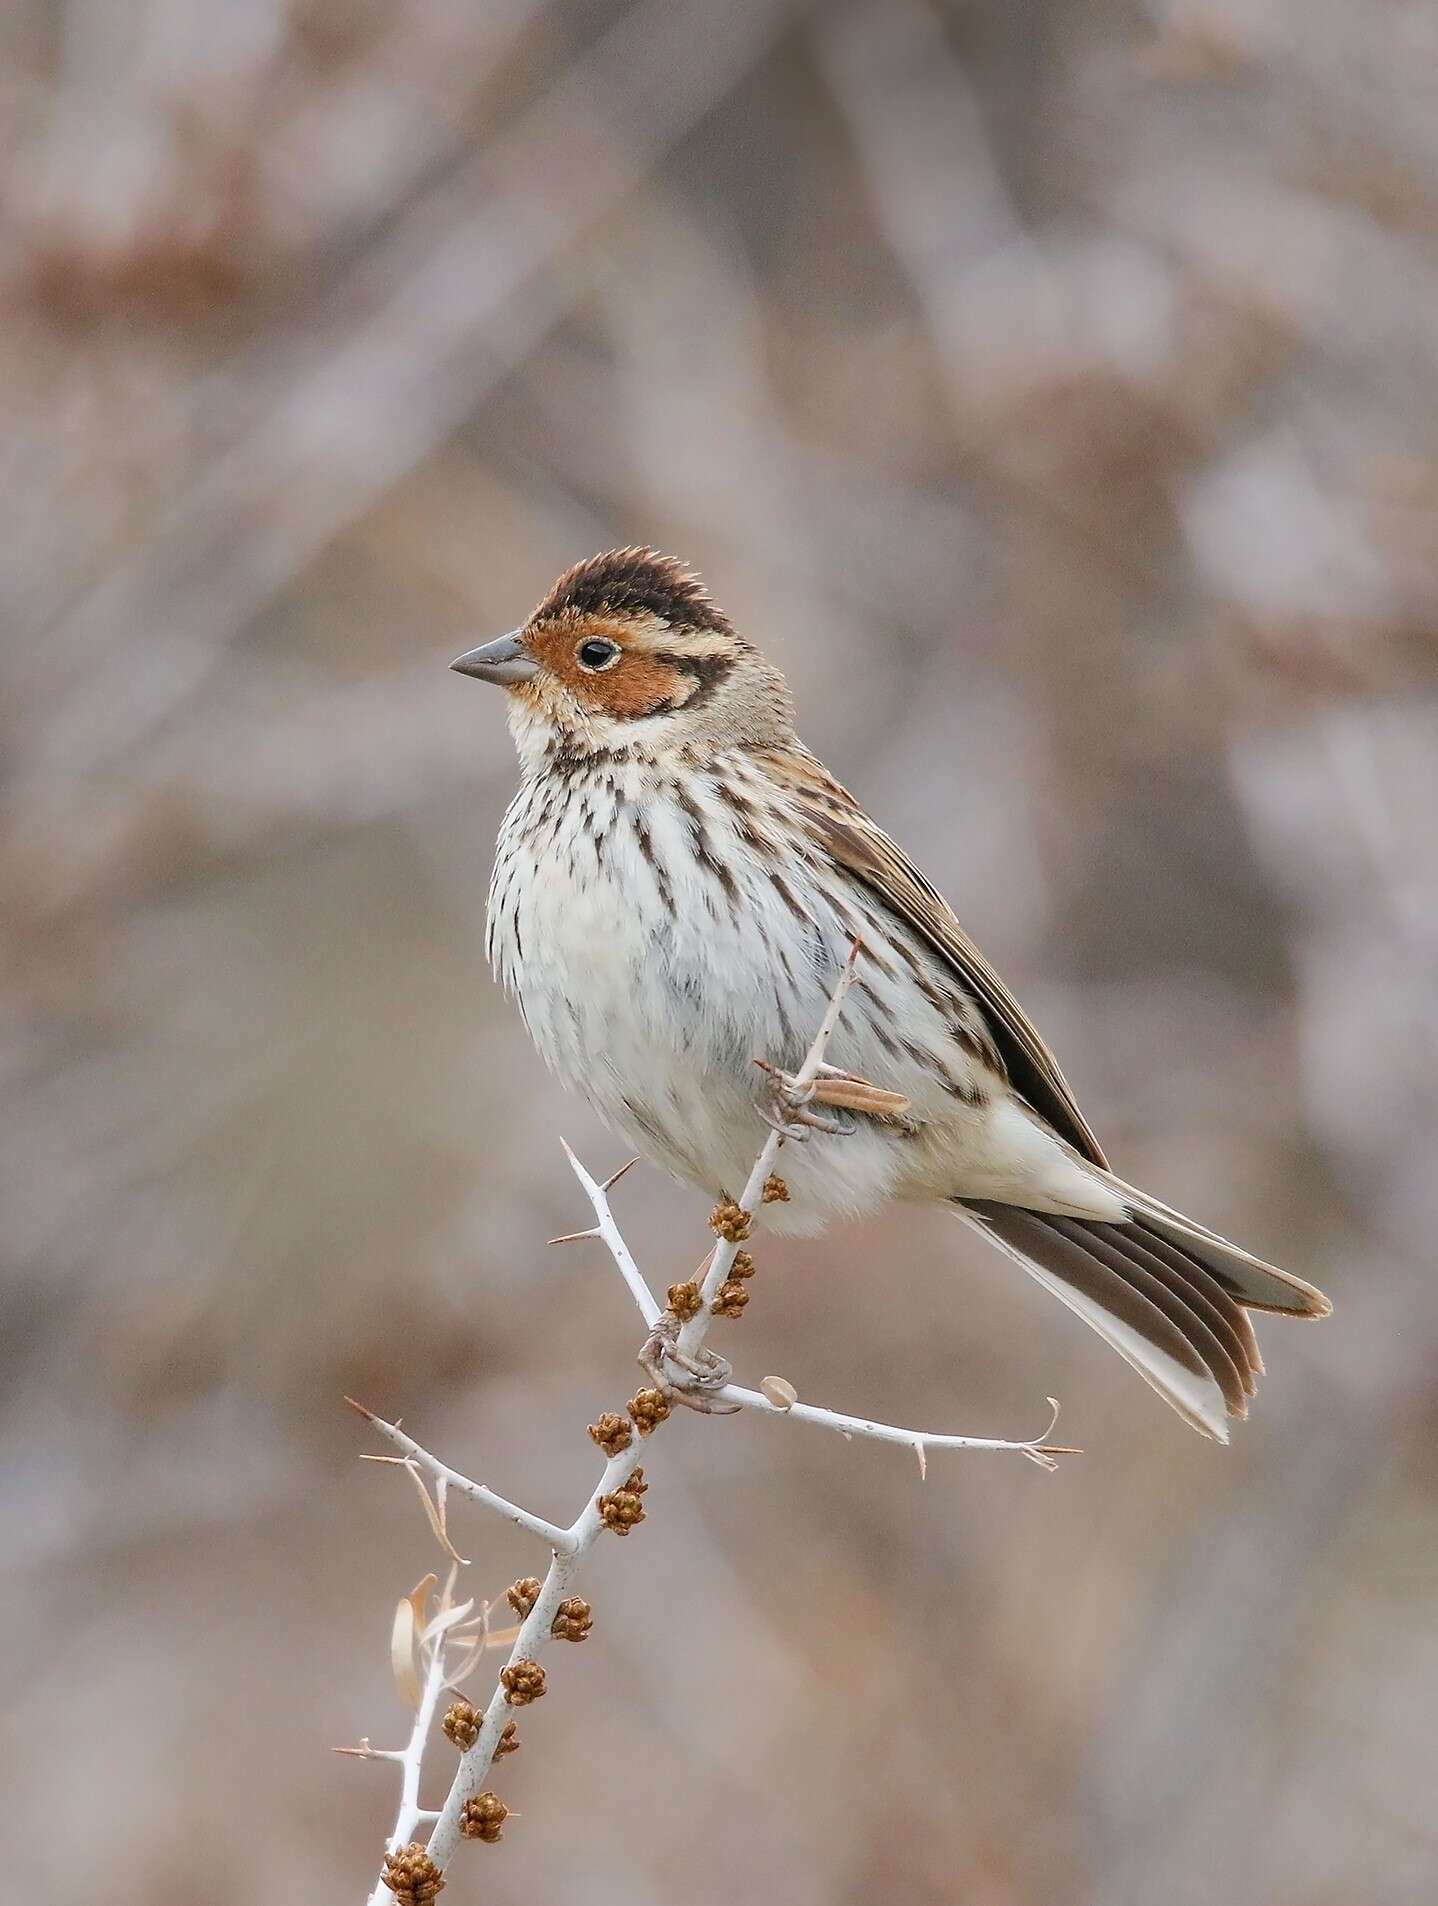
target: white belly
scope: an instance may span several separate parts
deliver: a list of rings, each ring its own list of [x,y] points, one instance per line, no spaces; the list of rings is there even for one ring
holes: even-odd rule
[[[490,952],[497,974],[516,995],[540,1055],[640,1151],[712,1195],[739,1192],[767,1133],[755,1105],[763,1083],[755,1057],[795,1070],[822,1016],[855,929],[878,949],[891,931],[857,891],[845,894],[819,870],[787,857],[777,886],[772,856],[754,853],[710,779],[685,782],[689,813],[647,769],[595,768],[567,786],[547,777],[526,782],[504,819],[490,896]],[[892,961],[888,975],[868,961],[831,1045],[829,1059],[908,1095],[919,1123],[983,1122],[968,1098],[972,1069],[945,1016]],[[864,1120],[852,1135],[786,1147],[782,1164],[792,1201],[765,1214],[789,1229],[818,1228],[831,1215],[856,1214],[905,1192],[930,1145],[893,1127]],[[943,1052],[953,1078],[918,1063],[910,1050]],[[696,811],[701,844],[728,871],[726,882],[696,852]]]

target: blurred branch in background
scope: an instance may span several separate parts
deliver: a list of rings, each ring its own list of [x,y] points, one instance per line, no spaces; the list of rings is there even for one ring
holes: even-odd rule
[[[620,1594],[594,1553],[606,1645],[576,1657],[543,1776],[616,1897],[667,1899],[671,1862],[612,1807],[611,1760],[647,1791],[721,1792],[690,1906],[742,1898],[1189,1906],[1408,1906],[1435,1893],[1434,1426],[1438,901],[1438,72],[1431,7],[1362,0],[1176,0],[1176,4],[577,0],[11,1],[0,9],[0,371],[7,397],[0,554],[0,1161],[5,1687],[0,1732],[26,1818],[73,1791],[75,1690],[127,1742],[30,1881],[45,1905],[192,1896],[198,1843],[213,1906],[371,1885],[372,1793],[334,1794],[328,1727],[357,1736],[387,1697],[380,1602],[314,1585],[372,1583],[377,1550],[412,1582],[429,1562],[414,1506],[353,1467],[332,1398],[411,1402],[437,1447],[479,1449],[555,1501],[600,1358],[633,1349],[608,1287],[530,1250],[567,1220],[546,1161],[562,1103],[480,969],[484,882],[512,760],[497,720],[452,691],[449,657],[518,619],[556,572],[599,547],[652,540],[693,561],[794,682],[806,734],[931,871],[1050,1036],[1123,1172],[1300,1270],[1337,1298],[1338,1323],[1284,1348],[1248,1437],[1220,1459],[1172,1440],[1104,1359],[979,1255],[909,1215],[786,1246],[753,1324],[796,1389],[881,1417],[899,1364],[918,1422],[988,1415],[1054,1387],[1094,1459],[1037,1495],[965,1465],[963,1516],[916,1515],[917,1466],[752,1422],[673,1444],[675,1490]],[[539,1833],[486,1871],[496,1901],[573,1890],[564,1848]],[[681,1728],[653,1644],[682,1614],[707,1725]],[[625,1228],[646,1261],[669,1262],[689,1201],[658,1188]],[[484,1579],[524,1572],[527,1536],[490,1517]],[[36,1608],[65,1625],[64,1649],[34,1647]],[[586,1155],[599,1134],[568,1107],[561,1122]]]
[[[53,631],[36,657],[38,700],[83,676],[64,714],[53,713],[34,736],[39,777],[81,760],[103,768],[151,735],[223,649],[306,564],[443,440],[562,315],[571,297],[556,272],[560,257],[733,86],[788,14],[779,0],[753,0],[727,10],[656,0],[631,10],[597,46],[586,50],[511,131],[443,169],[439,181],[396,207],[393,222],[311,309],[198,394],[210,435],[219,440],[199,484],[181,494],[137,555]],[[141,667],[113,647],[116,629],[154,624],[158,631]],[[564,163],[556,177],[554,128],[564,127]],[[224,420],[235,411],[246,421],[227,430]]]

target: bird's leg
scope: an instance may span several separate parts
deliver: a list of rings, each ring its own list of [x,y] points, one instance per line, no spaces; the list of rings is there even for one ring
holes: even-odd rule
[[[741,1406],[720,1401],[708,1393],[722,1388],[732,1377],[732,1364],[711,1350],[704,1347],[696,1358],[678,1350],[677,1339],[682,1324],[673,1311],[664,1311],[655,1322],[636,1359],[654,1386],[673,1400],[702,1414],[735,1414]]]

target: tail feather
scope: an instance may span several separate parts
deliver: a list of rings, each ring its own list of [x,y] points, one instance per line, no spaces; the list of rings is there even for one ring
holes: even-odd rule
[[[1201,1263],[1240,1305],[1248,1309],[1308,1318],[1322,1318],[1330,1314],[1333,1306],[1323,1293],[1301,1279],[1266,1262],[1111,1175],[1103,1173],[1104,1181],[1126,1201],[1140,1226]]]
[[[1185,1252],[1140,1220],[1135,1220],[1131,1229],[1142,1241],[1142,1247],[1161,1263],[1167,1265],[1172,1275],[1185,1281],[1198,1293],[1206,1296],[1233,1334],[1235,1341],[1229,1347],[1241,1371],[1246,1367],[1249,1374],[1248,1393],[1253,1395],[1257,1377],[1264,1373],[1264,1366],[1254,1330],[1245,1308],[1203,1262],[1191,1252]]]
[[[1223,1388],[1188,1333],[1127,1276],[1111,1268],[1104,1258],[1062,1231],[1051,1215],[986,1200],[961,1200],[956,1207],[963,1216],[1094,1329],[1197,1431],[1226,1443],[1228,1403]]]
[[[1154,1254],[1125,1227],[1088,1224],[1062,1217],[1051,1219],[1053,1226],[1071,1239],[1079,1250],[1100,1257],[1118,1277],[1143,1291],[1170,1318],[1219,1385],[1229,1415],[1246,1416],[1248,1397],[1256,1386],[1236,1333],[1209,1301]]]
[[[1226,1443],[1228,1417],[1244,1417],[1263,1368],[1247,1307],[1317,1318],[1332,1308],[1322,1294],[1115,1180],[1108,1180],[1133,1210],[1129,1221],[1118,1223],[1058,1215],[987,1200],[957,1200],[958,1212],[1101,1334],[1187,1422],[1204,1434]]]

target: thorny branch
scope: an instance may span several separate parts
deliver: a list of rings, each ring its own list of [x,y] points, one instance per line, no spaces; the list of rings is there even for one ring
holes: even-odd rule
[[[660,1307],[626,1244],[609,1204],[609,1193],[627,1166],[602,1183],[592,1178],[566,1144],[564,1151],[594,1210],[595,1226],[554,1243],[592,1237],[603,1241],[651,1334],[640,1359],[660,1380],[631,1398],[625,1415],[605,1415],[589,1431],[607,1458],[577,1518],[564,1529],[452,1469],[394,1423],[347,1399],[401,1455],[386,1459],[406,1468],[419,1485],[431,1527],[453,1564],[435,1615],[427,1617],[432,1576],[399,1604],[396,1635],[413,1625],[414,1649],[423,1668],[409,1677],[408,1692],[417,1714],[404,1750],[372,1750],[366,1742],[346,1753],[395,1761],[402,1769],[401,1796],[382,1875],[370,1895],[369,1906],[419,1906],[440,1890],[461,1837],[496,1839],[507,1810],[494,1794],[481,1791],[495,1757],[516,1745],[510,1710],[543,1696],[547,1677],[537,1658],[553,1638],[581,1639],[589,1626],[589,1607],[568,1593],[586,1555],[606,1527],[624,1536],[643,1518],[644,1471],[637,1466],[634,1437],[646,1438],[668,1417],[673,1399],[696,1399],[709,1410],[752,1410],[813,1423],[845,1435],[897,1443],[914,1450],[923,1474],[929,1449],[963,1449],[1015,1453],[1049,1470],[1066,1450],[1046,1442],[1059,1413],[1054,1402],[1046,1432],[1026,1442],[989,1439],[902,1428],[799,1402],[790,1384],[771,1376],[758,1392],[727,1381],[727,1366],[707,1349],[706,1338],[716,1315],[737,1315],[748,1295],[743,1283],[754,1267],[743,1247],[762,1203],[787,1194],[773,1170],[787,1134],[776,1127],[761,1150],[737,1204],[722,1204],[710,1218],[719,1240],[699,1280],[671,1287],[669,1308]],[[515,1584],[509,1598],[522,1619],[483,1715],[464,1704],[446,1714],[445,1730],[462,1751],[444,1806],[432,1814],[418,1804],[422,1764],[442,1688],[460,1677],[446,1661],[446,1648],[478,1623],[463,1670],[467,1675],[497,1637],[488,1633],[487,1612],[471,1618],[472,1603],[453,1606],[452,1587],[461,1562],[450,1540],[445,1515],[446,1496],[453,1490],[539,1537],[553,1551],[546,1577]],[[811,1047],[789,1089],[800,1094],[817,1080],[862,948],[855,941]],[[434,1823],[424,1846],[411,1838],[424,1822]],[[396,1667],[411,1656],[396,1640]],[[434,1499],[423,1486],[423,1474],[434,1478]]]

